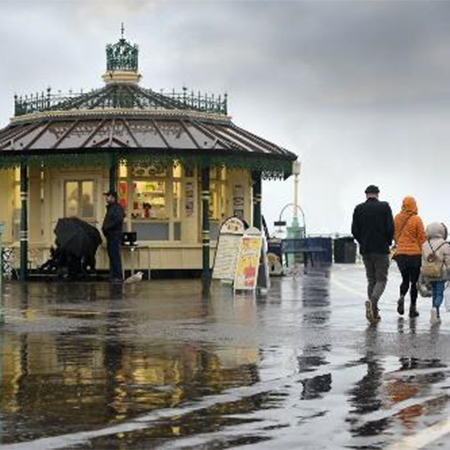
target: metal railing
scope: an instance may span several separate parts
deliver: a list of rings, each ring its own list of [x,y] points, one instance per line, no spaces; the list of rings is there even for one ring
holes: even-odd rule
[[[14,96],[14,111],[15,117],[38,112],[57,110],[86,109],[103,109],[120,108],[143,109],[182,109],[227,115],[227,94],[216,96],[188,90],[184,87],[182,92],[159,92],[141,88],[131,88],[127,86],[116,86],[103,88],[86,92],[52,93],[50,88],[43,92],[24,96]]]

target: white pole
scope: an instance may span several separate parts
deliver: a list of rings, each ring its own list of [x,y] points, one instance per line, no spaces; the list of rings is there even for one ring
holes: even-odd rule
[[[299,194],[299,179],[301,168],[301,163],[299,160],[295,160],[293,164],[294,184],[294,220],[298,221],[300,211]]]

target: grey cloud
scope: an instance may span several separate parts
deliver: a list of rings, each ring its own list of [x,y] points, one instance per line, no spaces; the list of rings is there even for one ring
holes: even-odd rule
[[[445,43],[450,37],[447,25],[450,18],[450,2],[354,2],[326,2],[228,2],[216,7],[210,5],[194,16],[188,14],[180,31],[180,46],[189,47],[189,53],[180,54],[180,63],[189,70],[189,61],[196,61],[195,70],[203,66],[205,79],[209,69],[218,70],[233,82],[244,83],[250,81],[255,89],[274,87],[274,84],[298,81],[291,92],[306,103],[325,106],[380,106],[397,102],[408,103],[438,101],[442,95],[448,96],[447,80],[450,72]]]
[[[348,231],[352,205],[360,199],[365,185],[374,181],[382,186],[384,195],[396,208],[405,192],[418,196],[426,219],[450,220],[450,214],[442,211],[447,201],[447,179],[450,108],[450,27],[450,3],[437,1],[174,1],[167,0],[152,1],[1,1],[0,33],[0,117],[4,125],[12,112],[12,94],[33,92],[51,85],[62,90],[101,86],[100,76],[105,69],[104,45],[118,39],[121,21],[125,21],[127,38],[140,45],[140,65],[145,85],[154,89],[178,87],[186,83],[191,88],[221,93],[228,90],[231,110],[237,123],[300,154],[304,163],[301,182],[302,202],[312,231]],[[264,209],[269,222],[276,218],[282,205],[291,201],[291,182],[264,184]]]

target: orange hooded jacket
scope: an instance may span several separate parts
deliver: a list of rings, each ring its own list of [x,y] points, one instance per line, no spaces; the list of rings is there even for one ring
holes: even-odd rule
[[[426,240],[426,236],[423,223],[421,219],[418,215],[418,210],[416,202],[414,198],[410,196],[406,196],[403,201],[401,212],[397,214],[394,220],[394,238],[396,246],[395,255],[421,255],[422,251],[422,245]]]

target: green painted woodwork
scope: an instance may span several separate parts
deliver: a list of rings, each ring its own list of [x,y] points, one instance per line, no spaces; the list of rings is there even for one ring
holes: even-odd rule
[[[210,191],[210,167],[203,167],[201,171],[201,182],[202,214],[202,286],[203,294],[208,294],[210,290],[211,279],[210,266],[210,224],[209,213]]]
[[[252,172],[253,190],[253,226],[262,231],[262,214],[261,210],[262,192],[262,181],[261,172]]]
[[[3,263],[1,263],[0,266],[0,323],[1,325],[4,321],[4,307],[3,286]],[[5,229],[5,224],[2,222],[0,222],[0,256],[2,257],[3,252],[2,241],[2,236]],[[2,359],[0,354],[0,376],[1,374],[1,359]]]
[[[22,162],[20,166],[20,199],[21,203],[20,220],[20,280],[25,282],[28,277],[28,218],[27,214],[28,208],[28,168],[26,162]]]
[[[231,153],[224,153],[220,155],[191,154],[183,154],[183,152],[154,152],[150,151],[146,152],[135,150],[126,152],[120,151],[113,151],[117,161],[129,166],[140,165],[158,165],[170,166],[178,162],[187,167],[209,167],[214,168],[221,167],[260,172],[263,179],[285,179],[292,174],[292,162],[285,159],[260,156],[261,157],[238,155]],[[104,166],[109,166],[112,151],[95,151],[90,149],[79,153],[71,153],[60,151],[56,154],[41,152],[29,155],[18,152],[7,154],[2,154],[0,158],[0,170],[19,167],[23,161],[32,166],[38,166],[43,165],[57,167]]]

